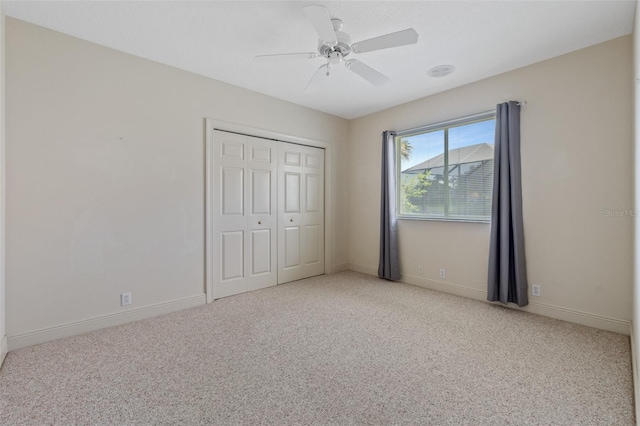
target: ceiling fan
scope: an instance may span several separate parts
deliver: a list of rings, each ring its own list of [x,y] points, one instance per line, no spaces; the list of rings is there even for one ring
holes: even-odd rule
[[[326,58],[327,62],[320,66],[305,88],[305,90],[316,87],[319,80],[330,75],[331,67],[343,62],[347,69],[355,73],[373,85],[378,86],[385,84],[389,79],[384,75],[367,65],[355,59],[344,59],[349,55],[402,46],[417,43],[418,33],[412,28],[352,43],[350,35],[342,31],[342,20],[335,18],[330,18],[329,12],[324,6],[316,5],[310,5],[303,8],[306,15],[319,35],[319,39],[317,52],[309,52],[261,55],[254,57],[255,61],[264,61],[296,59],[304,58],[308,59],[320,57]]]

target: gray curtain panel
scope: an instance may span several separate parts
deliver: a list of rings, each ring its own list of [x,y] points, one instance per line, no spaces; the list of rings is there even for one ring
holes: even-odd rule
[[[528,305],[528,289],[525,258],[522,201],[520,147],[520,107],[517,102],[512,101],[497,105],[494,156],[494,175],[488,281],[488,301],[513,302],[521,306]]]
[[[395,133],[390,131],[384,131],[382,137],[382,157],[381,190],[380,229],[380,252],[378,276],[388,280],[400,280],[400,275],[397,234],[396,225],[396,197],[395,148],[394,143],[395,137]]]

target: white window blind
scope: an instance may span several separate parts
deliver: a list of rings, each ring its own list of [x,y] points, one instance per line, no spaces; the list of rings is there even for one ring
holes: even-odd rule
[[[475,116],[398,133],[396,140],[398,164],[398,211],[401,218],[414,218],[477,221],[490,221],[494,166],[493,157],[495,130],[495,113],[491,112]]]

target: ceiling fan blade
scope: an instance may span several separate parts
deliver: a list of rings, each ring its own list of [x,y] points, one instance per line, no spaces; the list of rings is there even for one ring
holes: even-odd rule
[[[386,83],[390,79],[367,65],[357,60],[350,60],[345,62],[346,68],[352,71],[372,84],[376,86],[380,86]]]
[[[310,92],[314,91],[318,89],[322,80],[327,77],[326,74],[328,66],[327,64],[322,64],[318,69],[305,88],[304,91],[308,91]]]
[[[317,53],[311,52],[301,52],[299,53],[273,54],[265,55],[259,55],[254,57],[254,61],[262,62],[275,61],[285,60],[302,59],[309,59],[321,56]]]
[[[351,47],[352,51],[356,53],[361,53],[407,45],[416,43],[418,39],[418,33],[412,28],[403,30],[354,43]]]
[[[326,44],[333,45],[337,44],[337,39],[329,13],[325,7],[317,5],[310,5],[303,8],[307,17],[311,22],[319,36],[320,39]]]

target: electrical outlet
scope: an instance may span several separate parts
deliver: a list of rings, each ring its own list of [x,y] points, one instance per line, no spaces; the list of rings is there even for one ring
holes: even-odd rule
[[[446,277],[446,270],[443,268],[441,268],[440,271],[440,275],[439,275],[441,279],[445,279]]]
[[[122,293],[121,296],[121,306],[131,305],[131,293],[129,292],[125,293]]]
[[[417,270],[417,271],[419,274],[423,274],[423,267],[422,265],[418,265]]]
[[[540,296],[540,285],[532,285],[532,295],[535,296]]]

